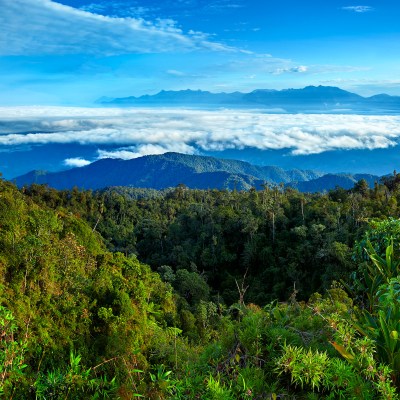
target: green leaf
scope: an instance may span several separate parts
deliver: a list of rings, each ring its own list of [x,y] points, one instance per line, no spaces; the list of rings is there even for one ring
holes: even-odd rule
[[[350,361],[352,361],[354,360],[354,356],[345,349],[345,347],[335,342],[330,342],[337,351],[346,359]]]

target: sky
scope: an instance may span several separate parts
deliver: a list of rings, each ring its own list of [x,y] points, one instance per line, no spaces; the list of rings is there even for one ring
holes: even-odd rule
[[[367,96],[383,92],[400,96],[400,3],[396,0],[372,0],[359,2],[350,0],[279,0],[145,0],[0,0],[0,105],[92,105],[101,96],[122,97],[156,93],[161,90],[201,89],[214,92],[249,91],[260,88],[281,89],[290,87],[299,88],[309,85],[324,85],[337,86]]]
[[[58,170],[83,166],[103,158],[131,158],[170,151],[240,159],[263,165],[277,165],[287,168],[316,169],[328,172],[368,172],[382,175],[400,167],[400,115],[337,115],[269,114],[264,110],[192,110],[152,108],[128,109],[100,108],[96,101],[103,97],[123,97],[157,93],[162,90],[200,89],[215,92],[249,92],[256,89],[301,88],[310,85],[336,86],[366,96],[382,93],[400,96],[400,2],[396,0],[326,0],[162,0],[0,0],[0,170],[6,178],[12,178],[34,169]]]

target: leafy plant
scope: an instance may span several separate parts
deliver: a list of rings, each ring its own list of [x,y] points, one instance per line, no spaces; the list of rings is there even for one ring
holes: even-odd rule
[[[344,361],[337,358],[330,358],[326,353],[284,344],[282,355],[276,360],[277,370],[279,374],[288,373],[291,378],[291,382],[295,385],[305,389],[309,388],[314,392],[323,394],[332,399],[358,399],[373,400],[374,396],[372,384],[367,382],[352,366]]]
[[[22,377],[27,366],[24,362],[24,356],[27,346],[26,340],[20,341],[16,340],[15,335],[17,332],[17,327],[14,316],[11,311],[0,305],[0,396],[4,396],[10,398],[14,388],[17,383]]]
[[[234,400],[234,398],[230,388],[226,388],[224,384],[221,382],[219,378],[215,379],[212,375],[210,375],[207,381],[207,387],[208,399],[211,400]]]
[[[157,366],[155,372],[150,374],[150,378],[152,383],[152,387],[162,396],[166,394],[170,394],[173,387],[173,383],[170,376],[173,372],[170,370],[166,370],[165,366],[161,364]]]
[[[368,276],[372,286],[370,292],[370,305],[368,309],[359,312],[356,327],[362,334],[372,339],[375,343],[377,351],[377,359],[381,362],[386,364],[391,368],[394,381],[398,383],[400,376],[400,342],[399,338],[400,332],[400,276],[398,276],[400,263],[400,259],[395,258],[393,242],[386,248],[386,259],[380,257],[374,249],[370,246],[370,256],[372,263],[368,271]]]
[[[367,309],[356,310],[351,319],[346,320],[336,314],[332,314],[328,318],[332,327],[335,331],[336,340],[332,343],[336,350],[358,371],[368,379],[374,381],[379,392],[384,399],[398,399],[394,384],[398,383],[400,373],[400,344],[399,340],[400,324],[400,279],[397,275],[399,271],[400,260],[395,257],[393,240],[390,245],[386,249],[385,258],[381,257],[370,243],[368,244],[369,254],[371,262],[364,271],[364,279],[367,289],[369,303]]]
[[[36,392],[36,397],[38,400],[61,399],[65,400],[70,399],[89,398],[93,400],[102,399],[108,399],[112,394],[115,399],[117,387],[115,378],[108,380],[106,376],[92,376],[92,368],[86,369],[81,366],[81,356],[71,352],[69,368],[64,371],[58,369],[44,373],[40,373],[34,385]]]

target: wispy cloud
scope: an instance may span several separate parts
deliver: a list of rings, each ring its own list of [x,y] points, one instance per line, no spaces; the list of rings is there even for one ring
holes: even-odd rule
[[[167,109],[97,109],[24,107],[26,108],[0,108],[0,117],[3,121],[2,131],[7,133],[0,135],[0,146],[10,146],[79,143],[83,145],[96,145],[100,149],[99,157],[114,157],[133,158],[141,155],[172,151],[191,153],[205,151],[221,151],[227,149],[255,148],[260,150],[287,149],[289,154],[296,155],[316,154],[332,150],[385,148],[395,145],[400,138],[400,116],[337,115],[267,114],[255,111],[226,110],[220,111],[181,110]],[[23,133],[18,132],[23,120]],[[46,131],[42,130],[45,121]],[[109,146],[114,147],[111,152]],[[107,146],[107,150],[101,148]]]
[[[313,66],[309,66],[309,71],[313,73],[324,74],[330,74],[335,73],[337,74],[342,73],[349,73],[369,71],[371,70],[371,67],[365,66],[340,65],[311,65]]]
[[[186,76],[187,75],[183,72],[178,70],[171,69],[166,71],[166,73],[169,75],[180,77]]]
[[[212,10],[216,10],[218,11],[222,9],[234,9],[243,8],[246,6],[243,2],[243,0],[234,2],[231,1],[233,0],[218,0],[214,1],[210,1],[205,7],[205,9]]]
[[[339,74],[342,76],[356,72],[370,71],[370,67],[347,65],[313,64],[302,64],[291,59],[276,57],[270,54],[252,53],[254,54],[244,55],[233,54],[222,58],[218,64],[215,65],[204,71],[211,75],[219,74],[221,82],[227,74],[240,74],[241,79],[243,76],[255,75],[260,78],[258,85],[254,89],[266,86],[265,74],[269,74],[278,78],[281,76],[292,75],[297,78],[306,75],[325,75]],[[232,90],[247,90],[237,86]],[[285,84],[286,89],[288,84]]]
[[[374,10],[374,8],[370,6],[356,5],[358,6],[347,6],[340,8],[343,10],[359,13],[364,13],[369,12]]]
[[[275,74],[292,73],[303,73],[307,72],[309,68],[307,66],[299,65],[301,66],[297,66],[288,68],[280,68],[276,69],[273,73]]]
[[[0,0],[0,25],[3,33],[0,37],[0,55],[70,54],[81,54],[112,55],[132,53],[143,53],[181,51],[191,51],[201,49],[206,49],[214,51],[234,51],[231,47],[212,41],[205,35],[185,33],[180,29],[176,27],[174,21],[162,19],[150,22],[139,18],[115,18],[84,11],[47,0]]]
[[[159,10],[159,7],[152,7],[136,6],[131,3],[127,3],[126,1],[121,1],[102,0],[84,5],[78,8],[91,13],[98,14],[115,17],[120,17],[127,18],[125,17],[136,18],[145,18],[151,14]]]

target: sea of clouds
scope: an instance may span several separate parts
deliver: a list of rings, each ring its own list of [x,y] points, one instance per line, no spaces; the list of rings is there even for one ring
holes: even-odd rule
[[[220,151],[231,149],[255,148],[261,150],[276,150],[287,149],[290,155],[303,155],[316,154],[332,150],[379,149],[396,145],[400,134],[400,116],[344,115],[320,114],[267,114],[260,111],[218,110],[214,111],[161,108],[132,108],[128,109],[112,108],[33,107],[1,107],[0,112],[0,146],[4,149],[27,145],[66,144],[76,143],[84,145],[96,145],[98,149],[97,159],[106,158],[116,158],[129,159],[150,154],[160,154],[170,151],[192,154],[199,154],[203,151]],[[70,158],[65,160],[65,164],[71,166],[82,166],[96,160],[87,160],[83,158]]]

